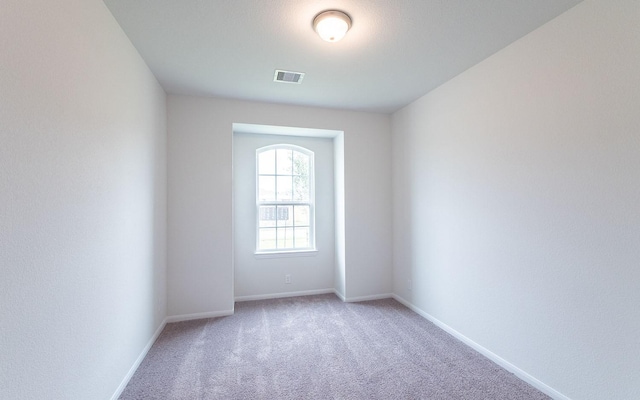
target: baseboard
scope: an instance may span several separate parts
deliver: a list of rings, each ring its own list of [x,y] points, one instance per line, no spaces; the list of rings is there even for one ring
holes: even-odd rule
[[[393,295],[389,293],[385,293],[387,294],[381,294],[364,296],[354,297],[350,297],[344,298],[346,297],[338,296],[345,302],[357,302],[368,301],[384,299],[391,298],[393,297]]]
[[[527,383],[556,400],[571,400],[571,399],[529,374],[482,346],[462,334],[451,327],[432,316],[398,295],[394,294],[391,296],[399,302],[453,336],[465,344],[470,347]]]
[[[292,297],[304,296],[324,294],[335,293],[334,288],[330,289],[324,289],[303,291],[293,292],[277,293],[271,294],[259,295],[239,296],[235,297],[235,301],[238,302],[261,300],[281,298]]]
[[[132,366],[113,395],[112,394],[111,400],[117,400],[120,396],[136,371],[159,336],[163,330],[167,323],[167,318],[165,318],[157,329],[152,337],[144,348],[141,353]]]
[[[170,316],[166,318],[166,323],[171,323],[191,320],[213,318],[233,315],[234,311],[232,308],[231,310],[227,310],[219,311],[198,313],[177,315]]]
[[[391,293],[363,296],[347,298],[335,289],[321,289],[319,290],[315,290],[292,292],[259,295],[239,296],[235,297],[235,301],[238,302],[260,300],[304,296],[333,293],[344,302],[357,302],[384,299],[394,297]]]

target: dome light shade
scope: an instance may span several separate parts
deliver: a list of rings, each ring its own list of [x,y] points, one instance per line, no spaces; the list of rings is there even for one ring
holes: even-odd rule
[[[329,10],[331,11],[326,11],[319,14],[314,18],[313,25],[314,29],[323,40],[330,42],[336,42],[342,39],[350,28],[351,26],[351,18],[343,12],[335,10]]]

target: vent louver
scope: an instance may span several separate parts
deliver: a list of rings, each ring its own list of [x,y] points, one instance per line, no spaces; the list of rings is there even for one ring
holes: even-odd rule
[[[301,72],[297,72],[281,70],[275,70],[274,81],[276,82],[287,83],[300,84],[303,79],[305,74]]]

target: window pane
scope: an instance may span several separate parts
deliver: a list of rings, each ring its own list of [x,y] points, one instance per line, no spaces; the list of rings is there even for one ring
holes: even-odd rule
[[[275,176],[260,176],[258,181],[259,189],[259,201],[276,201],[275,192]]]
[[[310,224],[309,214],[310,210],[309,211],[309,206],[295,206],[294,209],[294,216],[295,226],[309,226]]]
[[[294,228],[277,228],[277,247],[280,249],[293,248],[293,240]]]
[[[264,229],[259,229],[259,250],[271,250],[276,249],[276,228],[266,228]]]
[[[311,213],[313,207],[309,202],[313,201],[311,190],[313,183],[311,179],[312,156],[288,148],[274,148],[257,154],[258,217],[258,250],[268,251],[275,250],[307,249],[311,247],[313,232],[311,228],[313,217]],[[290,204],[296,201],[303,204]]]
[[[309,200],[309,182],[308,177],[299,177],[297,176],[293,178],[293,192],[294,200],[299,201],[305,201],[305,202]]]
[[[303,228],[295,228],[295,248],[306,248],[310,247],[310,240],[309,229],[311,228],[305,227]]]
[[[258,158],[259,170],[259,174],[266,174],[275,175],[275,150],[269,150],[263,152],[259,154]]]
[[[277,176],[277,194],[276,201],[292,201],[292,176]]]
[[[293,226],[293,206],[277,206],[277,226],[280,227],[289,226]]]
[[[259,228],[268,227],[276,227],[276,206],[260,206],[259,209]]]
[[[292,150],[286,149],[277,149],[277,175],[292,175]]]
[[[299,152],[293,151],[293,174],[301,176],[309,176],[309,156]]]

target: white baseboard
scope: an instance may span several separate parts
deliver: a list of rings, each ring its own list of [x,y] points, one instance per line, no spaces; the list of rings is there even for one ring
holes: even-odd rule
[[[152,337],[144,348],[141,353],[132,366],[113,395],[112,394],[111,400],[117,400],[120,396],[139,366],[142,362],[153,345],[163,330],[167,323],[167,318],[165,318],[157,329]]]
[[[482,346],[462,334],[419,308],[403,298],[393,293],[392,297],[399,302],[453,336],[503,368],[542,392],[556,400],[571,400],[571,399],[529,374]]]
[[[171,323],[191,320],[213,318],[233,315],[235,310],[231,309],[232,310],[227,310],[211,312],[207,312],[188,314],[176,315],[167,317],[166,320],[167,323]]]
[[[239,296],[235,297],[235,301],[238,302],[261,300],[282,298],[304,296],[334,293],[334,289],[320,289],[318,290],[314,290],[291,292],[277,293],[261,295],[257,295]]]
[[[345,302],[358,302],[376,300],[391,298],[393,297],[393,295],[389,293],[385,293],[387,294],[381,294],[364,296],[354,297],[345,298],[341,296],[337,296],[339,297]]]
[[[292,292],[259,295],[239,296],[235,297],[235,301],[239,302],[272,299],[280,298],[304,296],[333,293],[344,302],[357,302],[384,299],[393,297],[394,296],[390,293],[347,298],[335,289],[321,289],[319,290],[315,290]]]

